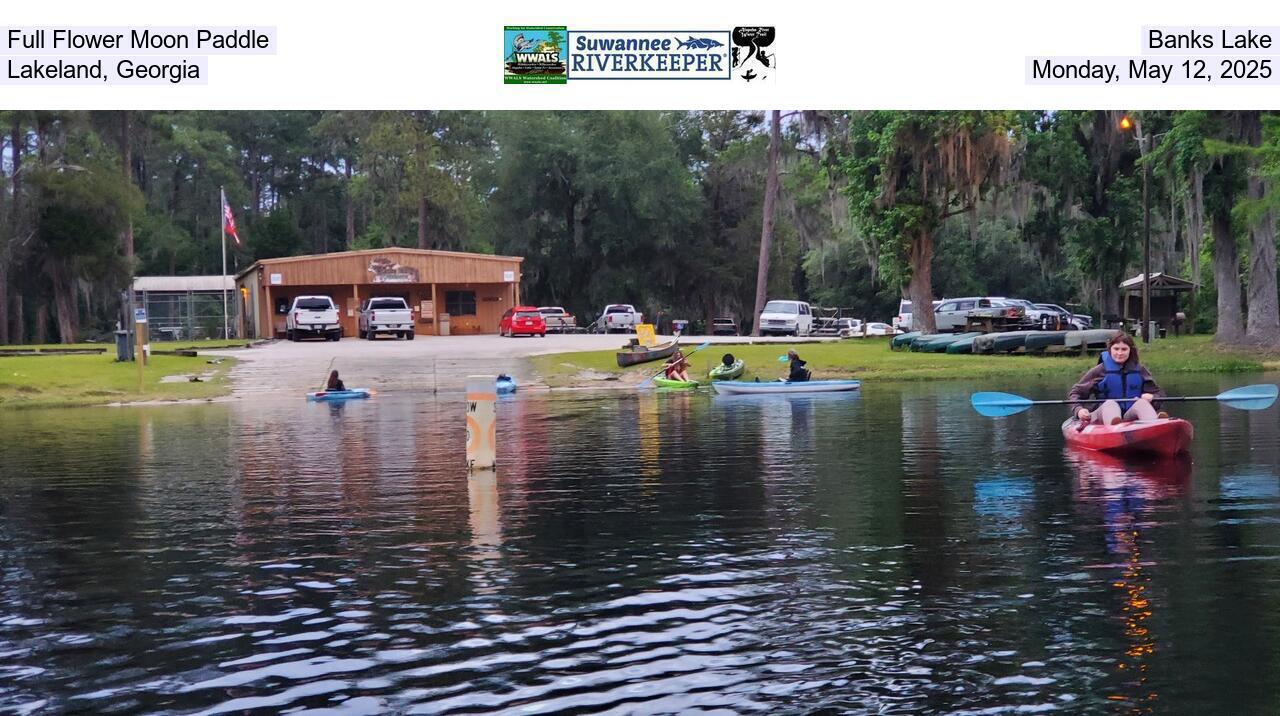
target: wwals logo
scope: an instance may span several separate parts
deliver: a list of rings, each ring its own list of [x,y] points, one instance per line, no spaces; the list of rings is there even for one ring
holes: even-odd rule
[[[562,84],[566,82],[565,42],[566,30],[565,26],[506,26],[504,30],[504,84]]]

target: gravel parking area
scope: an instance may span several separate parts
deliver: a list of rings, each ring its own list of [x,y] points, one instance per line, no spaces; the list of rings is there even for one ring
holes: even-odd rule
[[[533,337],[504,338],[495,335],[438,337],[421,336],[412,341],[384,338],[373,342],[351,338],[336,342],[314,341],[291,342],[277,341],[252,348],[216,352],[238,358],[238,364],[228,373],[233,385],[232,399],[285,394],[296,395],[321,388],[331,362],[347,386],[372,388],[381,391],[463,391],[467,375],[505,373],[513,376],[522,389],[539,385],[525,358],[537,354],[618,349],[631,337],[624,334],[602,335],[576,334]],[[791,343],[832,339],[761,338],[688,336],[681,341],[694,345],[707,341],[726,344],[754,342]]]

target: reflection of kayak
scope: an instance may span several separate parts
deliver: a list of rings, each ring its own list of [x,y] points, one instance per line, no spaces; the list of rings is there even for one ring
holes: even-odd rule
[[[1072,417],[1062,424],[1062,432],[1068,445],[1118,454],[1151,454],[1163,456],[1172,456],[1189,450],[1194,428],[1188,421],[1175,418],[1126,422],[1110,426],[1089,423],[1083,430],[1078,430],[1078,422]]]
[[[670,379],[663,377],[659,377],[652,379],[655,386],[662,388],[689,389],[698,387],[699,383],[696,381],[683,381]]]
[[[731,380],[742,375],[746,366],[742,359],[737,359],[730,366],[726,366],[722,363],[711,369],[709,375],[712,380]]]
[[[824,380],[818,381],[790,382],[786,381],[764,382],[728,381],[718,381],[711,383],[718,393],[727,394],[780,394],[799,393],[844,392],[858,390],[860,386],[860,380]]]
[[[329,401],[370,398],[371,394],[368,389],[355,388],[339,391],[325,391],[311,392],[307,394],[307,399],[313,401]]]

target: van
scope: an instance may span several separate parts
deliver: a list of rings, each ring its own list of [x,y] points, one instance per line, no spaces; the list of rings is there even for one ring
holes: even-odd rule
[[[910,300],[902,299],[900,302],[897,314],[893,318],[891,322],[894,329],[899,332],[909,332],[913,330],[912,325],[912,304]],[[933,301],[932,305],[936,309],[944,300]]]
[[[809,336],[813,328],[813,318],[810,304],[804,301],[788,300],[769,300],[758,318],[761,336],[776,335]]]

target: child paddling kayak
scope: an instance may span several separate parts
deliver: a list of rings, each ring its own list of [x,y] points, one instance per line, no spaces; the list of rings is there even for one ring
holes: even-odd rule
[[[1145,367],[1139,362],[1137,346],[1129,335],[1120,333],[1108,340],[1106,350],[1101,354],[1098,364],[1085,373],[1072,388],[1068,396],[1072,402],[1072,414],[1078,422],[1111,425],[1125,421],[1150,420],[1167,417],[1165,413],[1158,413],[1152,402],[1166,395]],[[1096,410],[1090,411],[1082,402],[1091,399],[1105,400]]]

